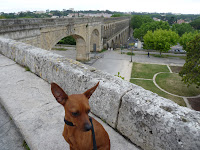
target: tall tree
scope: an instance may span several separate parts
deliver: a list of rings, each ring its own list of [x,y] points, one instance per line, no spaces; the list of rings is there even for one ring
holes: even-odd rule
[[[182,36],[184,33],[188,32],[186,33],[193,32],[194,32],[194,30],[190,24],[183,23],[181,24],[173,24],[172,29],[172,31],[174,31],[178,33],[180,35],[178,36]]]
[[[165,30],[159,29],[152,32],[153,31],[148,31],[146,35],[144,37],[144,48],[147,49],[151,49],[155,50],[160,51],[160,56],[162,52],[168,52],[166,51],[170,50],[171,46],[176,45],[178,41],[179,37],[180,36],[176,33],[170,30]]]
[[[200,17],[196,19],[189,24],[196,29],[200,30]]]
[[[137,38],[141,40],[142,41],[143,41],[143,37],[147,32],[148,31],[154,31],[158,29],[169,30],[170,28],[169,24],[167,22],[161,21],[153,21],[153,22],[141,24],[143,25],[139,28],[137,29],[135,29],[133,34],[134,38]]]
[[[195,84],[196,84],[198,88],[200,85],[200,34],[198,34],[186,45],[187,55],[186,62],[183,67],[181,72],[179,74],[182,78],[182,79],[188,86],[194,83]]]
[[[189,42],[194,39],[195,36],[199,34],[198,33],[197,31],[195,32],[191,33],[193,32],[185,33],[180,37],[179,42],[180,44],[183,48],[184,50],[188,49],[186,47]]]
[[[131,26],[133,29],[140,28],[141,25],[148,22],[153,22],[153,20],[150,16],[146,15],[133,15],[131,19]]]

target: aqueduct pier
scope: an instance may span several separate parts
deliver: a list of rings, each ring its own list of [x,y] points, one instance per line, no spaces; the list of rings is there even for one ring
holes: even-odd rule
[[[23,42],[43,49],[49,50],[59,42],[63,38],[70,35],[74,37],[76,41],[76,46],[77,54],[76,59],[80,61],[87,61],[90,59],[88,54],[92,51],[99,51],[105,48],[114,48],[118,47],[123,44],[125,44],[129,36],[129,30],[130,18],[126,17],[116,18],[102,18],[65,18],[49,19],[51,18],[45,19],[16,19],[0,20],[0,36],[11,39]]]

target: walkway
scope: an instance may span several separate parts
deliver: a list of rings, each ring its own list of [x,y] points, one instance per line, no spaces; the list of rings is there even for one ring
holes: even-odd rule
[[[64,123],[63,121],[64,111],[63,107],[57,103],[51,92],[50,88],[50,84],[45,81],[29,71],[25,71],[25,69],[17,64],[13,61],[1,55],[0,56],[0,97],[0,103],[3,105],[10,116],[8,119],[3,122],[1,122],[4,118],[3,113],[0,113],[0,125],[7,124],[11,116],[13,121],[19,129],[22,135],[16,134],[16,137],[12,134],[6,133],[7,129],[0,130],[0,148],[2,150],[14,150],[21,146],[23,139],[24,138],[31,150],[69,150],[69,146],[65,141],[62,134]],[[136,146],[131,143],[105,123],[96,117],[94,116],[104,127],[108,133],[110,137],[111,143],[111,150],[123,150],[125,146],[127,150],[140,150]],[[14,148],[8,147],[13,144]],[[18,141],[18,143],[14,143],[13,141]],[[14,139],[11,143],[10,139]],[[17,133],[17,130],[12,131]]]
[[[111,74],[112,75],[117,75],[119,71],[120,72],[120,76],[125,77],[125,80],[129,81],[130,79],[132,68],[132,64],[130,61],[132,56],[124,54],[119,54],[122,52],[119,50],[115,51],[108,51],[98,54],[104,56],[99,58],[101,59],[94,60],[91,60],[88,64],[98,69],[106,72]],[[143,55],[148,53],[144,51],[134,51],[135,55],[132,57],[133,61],[133,62],[153,64],[161,64],[179,66],[184,66],[182,65],[186,62],[182,59],[178,58],[175,57],[171,58],[160,58],[154,57],[148,58],[147,55]],[[58,51],[54,50],[53,52],[69,58],[74,59],[76,58],[76,50]],[[160,54],[157,52],[153,52],[158,54]],[[124,51],[128,52],[125,50],[124,50]]]

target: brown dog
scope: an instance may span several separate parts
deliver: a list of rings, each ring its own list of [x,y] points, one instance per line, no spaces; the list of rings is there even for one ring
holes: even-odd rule
[[[92,117],[92,125],[89,119],[88,113],[90,112],[89,100],[88,100],[93,93],[96,89],[99,83],[95,86],[88,90],[82,94],[76,94],[68,96],[62,89],[61,87],[54,83],[52,83],[51,86],[51,90],[58,103],[59,103],[64,106],[65,112],[65,122],[63,134],[65,140],[69,143],[70,147],[70,150],[92,150],[94,145],[96,144],[97,149],[100,150],[110,150],[110,140],[108,134],[105,130],[101,124],[94,119]],[[93,126],[95,135],[96,143],[94,143],[92,130]]]

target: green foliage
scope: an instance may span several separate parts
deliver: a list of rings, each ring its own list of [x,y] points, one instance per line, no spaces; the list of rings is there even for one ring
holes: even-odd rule
[[[29,67],[26,66],[25,69],[27,71],[31,71]]]
[[[123,15],[120,13],[116,13],[111,16],[112,17],[121,17]]]
[[[194,28],[198,30],[200,30],[200,17],[196,19],[189,24]]]
[[[188,49],[186,47],[189,42],[193,39],[194,39],[195,36],[199,34],[198,33],[197,31],[193,33],[189,32],[190,33],[185,33],[180,37],[179,42],[180,44],[183,48],[184,50]]]
[[[137,38],[141,40],[142,42],[143,40],[144,35],[148,32],[146,31],[154,31],[158,29],[169,30],[170,28],[169,24],[167,22],[159,21],[155,21],[151,22],[142,24],[142,26],[140,28],[136,29],[135,29],[133,34],[134,38]]]
[[[24,139],[23,145],[25,150],[30,150],[30,149],[25,140]]]
[[[57,43],[59,44],[63,44],[76,45],[76,43],[75,39],[71,36],[68,36],[64,38]]]
[[[7,19],[3,16],[0,16],[0,19]]]
[[[133,15],[131,19],[131,26],[133,29],[140,28],[142,24],[150,22],[153,22],[153,20],[150,16],[146,15]]]
[[[196,84],[198,88],[200,85],[200,33],[193,38],[186,46],[187,55],[186,62],[183,67],[183,68],[179,74],[182,78],[182,79],[188,86],[194,83],[195,84]]]
[[[106,51],[107,51],[107,49],[103,49],[98,53],[102,53]]]
[[[120,76],[120,72],[118,72],[118,75],[114,75],[118,77],[119,77],[124,80],[124,77]]]
[[[182,36],[183,34],[187,32],[187,33],[192,32],[194,32],[194,30],[190,24],[183,23],[181,24],[173,24],[172,29],[172,31],[174,31],[180,35],[178,36]]]
[[[128,52],[125,54],[134,56],[135,54],[131,52]]]
[[[168,52],[166,51],[170,50],[171,46],[176,45],[178,41],[179,37],[178,34],[170,30],[165,30],[159,29],[152,32],[153,31],[148,31],[146,35],[144,37],[144,48],[147,49],[151,49],[160,51],[160,56],[161,54],[161,52]]]

